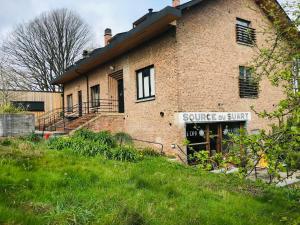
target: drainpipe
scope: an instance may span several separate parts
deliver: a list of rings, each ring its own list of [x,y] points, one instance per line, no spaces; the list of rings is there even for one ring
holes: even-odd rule
[[[87,114],[89,114],[89,79],[88,75],[86,75],[86,79],[87,91]]]
[[[63,117],[64,117],[65,103],[65,96],[64,85],[62,85],[62,107]]]

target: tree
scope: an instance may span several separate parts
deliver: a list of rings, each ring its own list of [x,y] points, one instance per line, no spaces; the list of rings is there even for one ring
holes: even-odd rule
[[[0,105],[5,105],[9,103],[14,94],[13,93],[11,90],[12,88],[11,75],[8,67],[7,66],[7,62],[5,58],[4,57],[0,57]]]
[[[279,102],[276,108],[270,112],[265,111],[261,112],[253,107],[251,108],[259,117],[273,121],[272,126],[269,131],[263,130],[256,134],[250,135],[243,131],[237,136],[233,135],[231,142],[237,146],[231,151],[242,173],[246,176],[253,172],[257,178],[256,167],[264,159],[267,164],[267,172],[269,176],[269,183],[279,182],[293,175],[295,171],[300,169],[300,91],[299,93],[300,38],[299,28],[300,22],[300,3],[296,1],[290,1],[286,5],[287,12],[291,13],[291,20],[271,1],[266,0],[265,11],[268,11],[268,15],[272,20],[272,28],[266,28],[263,33],[266,40],[267,46],[256,46],[258,51],[258,55],[251,65],[254,74],[257,80],[268,78],[274,86],[278,86],[284,90],[286,98]]]
[[[266,78],[270,80],[273,86],[277,86],[283,90],[286,97],[278,103],[276,108],[272,112],[265,111],[261,112],[253,107],[250,108],[261,118],[273,121],[273,123],[269,130],[262,130],[257,134],[248,134],[246,130],[240,130],[238,135],[231,134],[231,139],[226,143],[231,146],[230,151],[227,155],[221,156],[217,154],[213,156],[209,156],[208,152],[201,152],[193,154],[193,158],[201,169],[211,170],[213,168],[220,167],[226,169],[233,164],[239,168],[240,174],[246,177],[252,174],[259,178],[256,168],[264,160],[267,165],[267,173],[269,176],[269,183],[274,183],[282,181],[292,176],[296,170],[300,170],[300,93],[299,89],[300,79],[300,35],[299,31],[300,19],[300,3],[297,1],[289,1],[285,8],[291,15],[292,20],[289,19],[276,4],[274,0],[263,0],[261,4],[268,16],[272,21],[271,26],[267,23],[262,34],[265,38],[265,46],[254,46],[257,51],[257,57],[250,63],[251,71],[257,82]]]
[[[77,14],[67,9],[59,9],[42,14],[28,23],[18,25],[3,45],[3,49],[10,62],[11,68],[15,75],[14,77],[15,85],[19,88],[24,89],[46,91],[56,91],[55,87],[51,85],[51,81],[64,73],[66,69],[74,63],[90,39],[90,31],[88,27]]]

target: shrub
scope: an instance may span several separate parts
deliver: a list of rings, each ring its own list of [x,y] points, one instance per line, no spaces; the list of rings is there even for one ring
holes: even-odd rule
[[[22,151],[33,151],[35,149],[34,145],[30,142],[22,142],[18,144],[18,149]]]
[[[155,150],[151,148],[147,147],[141,150],[141,154],[144,156],[156,157],[161,156],[161,154]]]
[[[132,147],[128,147],[121,146],[114,148],[112,151],[112,159],[120,161],[126,161],[133,162],[138,160],[139,159],[139,155],[137,151]]]
[[[131,146],[116,146],[116,142],[114,138],[111,133],[106,131],[97,133],[95,133],[86,129],[82,129],[77,131],[76,131],[74,135],[70,137],[62,137],[50,139],[48,143],[49,148],[55,150],[70,150],[73,152],[84,156],[93,157],[97,155],[101,155],[108,159],[112,159],[122,161],[137,161],[140,157],[139,153]]]
[[[300,152],[293,152],[289,153],[289,154],[286,161],[287,163],[287,167],[291,169],[293,169],[300,170]]]
[[[2,139],[4,140],[0,140],[0,145],[5,146],[10,146],[12,143],[13,142],[9,139]]]
[[[19,108],[10,103],[8,103],[0,105],[0,114],[10,114],[21,113],[25,111],[21,108]]]
[[[71,141],[72,142],[70,138],[60,137],[57,137],[49,139],[48,144],[48,146],[50,149],[57,150],[61,151],[62,150],[71,148],[71,143],[72,145]]]
[[[74,133],[73,137],[77,138],[81,138],[84,140],[99,142],[99,143],[107,145],[111,147],[115,147],[116,145],[115,139],[111,133],[107,131],[102,131],[98,133],[93,132],[87,129],[80,129]]]
[[[119,145],[122,146],[123,144],[127,145],[131,145],[133,143],[133,139],[129,134],[122,132],[118,132],[120,133],[116,133],[114,136],[114,138]]]
[[[21,137],[21,140],[32,142],[38,142],[42,140],[42,138],[37,134],[33,132],[31,134]]]

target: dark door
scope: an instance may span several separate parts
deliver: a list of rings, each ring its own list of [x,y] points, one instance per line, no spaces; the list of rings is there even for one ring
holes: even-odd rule
[[[207,150],[207,146],[206,135],[207,137],[206,131],[207,133],[205,124],[187,124],[186,127],[186,138],[189,144],[188,144],[187,148],[188,162],[189,164],[193,164],[196,163],[194,156],[194,154],[200,151]]]
[[[118,80],[118,109],[119,113],[124,113],[125,110],[124,105],[124,88],[123,79],[119,79],[121,80]]]
[[[82,91],[78,91],[78,114],[80,118],[82,115]]]

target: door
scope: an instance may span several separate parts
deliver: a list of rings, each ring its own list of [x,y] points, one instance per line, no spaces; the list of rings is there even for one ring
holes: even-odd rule
[[[118,80],[118,109],[119,113],[124,113],[125,109],[124,104],[124,86],[123,79],[119,79],[121,80]]]
[[[195,162],[194,154],[200,151],[207,150],[207,145],[208,143],[206,139],[207,135],[206,126],[205,124],[186,124],[186,138],[189,144],[188,143],[187,149],[188,163],[190,164],[194,164]]]
[[[82,115],[82,91],[78,91],[78,114],[80,118]]]
[[[220,124],[216,124],[218,123],[214,124],[209,124],[209,139],[210,147],[209,145],[210,153],[211,155],[215,155],[217,153],[221,152],[221,146],[222,138],[220,132]]]

